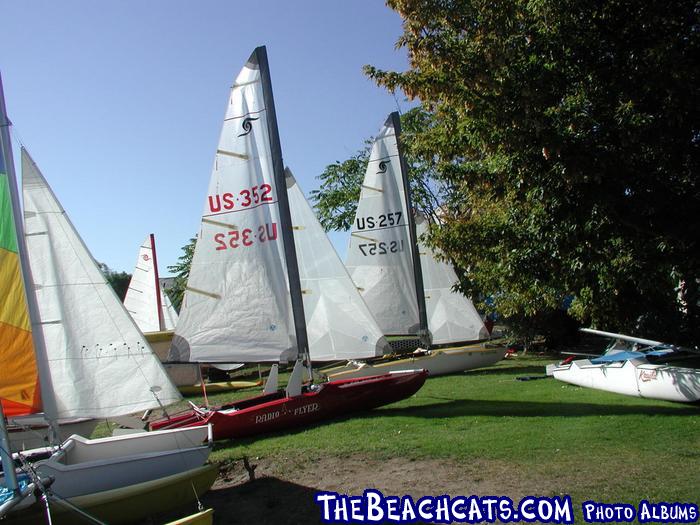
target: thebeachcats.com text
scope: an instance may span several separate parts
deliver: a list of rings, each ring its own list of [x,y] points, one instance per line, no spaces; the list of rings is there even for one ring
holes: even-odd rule
[[[414,500],[411,496],[386,496],[378,490],[366,489],[362,496],[345,495],[334,492],[316,492],[315,501],[319,506],[322,521],[326,523],[457,523],[532,522],[562,524],[571,524],[575,522],[574,506],[569,495],[549,497],[528,496],[516,502],[505,496],[425,496]],[[675,503],[640,501],[637,506],[624,503],[605,503],[589,500],[581,504],[580,510],[585,523],[627,523],[635,521],[642,523],[693,523],[699,520],[698,505],[691,503]]]

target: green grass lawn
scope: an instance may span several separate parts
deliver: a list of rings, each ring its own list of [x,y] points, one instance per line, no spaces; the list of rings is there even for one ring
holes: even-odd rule
[[[517,381],[516,376],[543,376],[545,364],[552,361],[532,356],[503,361],[490,368],[450,376],[431,378],[416,395],[399,403],[299,430],[217,444],[212,460],[222,462],[244,456],[263,458],[285,458],[291,480],[296,463],[288,458],[299,458],[299,462],[330,456],[361,456],[374,459],[403,458],[407,460],[433,459],[464,465],[476,460],[504,464],[532,485],[523,488],[524,493],[543,496],[570,494],[577,508],[587,499],[638,504],[640,499],[700,503],[700,406],[646,400],[572,386],[552,379]],[[248,391],[210,396],[210,403],[251,396],[255,391]]]

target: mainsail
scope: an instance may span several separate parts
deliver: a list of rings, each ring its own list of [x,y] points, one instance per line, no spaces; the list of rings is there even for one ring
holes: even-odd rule
[[[360,359],[380,356],[391,351],[388,342],[362,299],[349,275],[291,172],[286,171],[288,193],[302,288],[310,354],[313,361],[327,361],[347,359]]]
[[[56,414],[47,414],[49,418],[117,416],[173,403],[181,397],[169,380],[165,371],[101,272],[42,175],[26,150],[22,148],[22,164],[25,213],[25,237],[39,310],[34,332],[41,334],[45,343],[46,361],[39,360],[39,366],[43,368],[42,379],[43,396],[52,396]]]
[[[424,301],[426,318],[433,345],[480,340],[488,337],[488,332],[470,300],[451,290],[457,279],[454,271],[448,264],[438,261],[433,252],[418,238],[428,230],[425,218],[409,209],[407,194],[408,190],[397,136],[400,131],[398,115],[394,113],[388,118],[373,145],[352,230],[346,264],[362,296],[385,334],[420,334],[420,301]],[[421,253],[418,262],[415,251]],[[419,266],[418,273],[413,270]]]
[[[156,255],[153,235],[149,235],[141,245],[130,283],[123,304],[142,332],[147,333],[174,329],[177,322],[177,314],[167,296],[163,291],[158,280],[158,273],[156,265]]]
[[[38,375],[26,295],[23,283],[21,266],[17,230],[21,225],[16,184],[12,167],[11,145],[9,141],[9,123],[5,111],[2,89],[0,84],[0,126],[2,126],[0,154],[0,362],[0,401],[4,414],[9,417],[41,412],[41,404]]]
[[[390,117],[374,140],[351,233],[346,265],[353,280],[384,334],[418,334],[420,327],[419,313],[411,252],[411,242],[404,186],[401,171],[401,163],[395,130]]]
[[[265,98],[262,72],[256,50],[235,80],[231,91],[217,150],[187,286],[169,360],[174,361],[217,362],[274,362],[294,360],[297,356],[294,317],[291,304],[282,238],[281,213],[277,204],[284,187],[278,188],[275,179],[268,113],[274,114],[274,109]]]

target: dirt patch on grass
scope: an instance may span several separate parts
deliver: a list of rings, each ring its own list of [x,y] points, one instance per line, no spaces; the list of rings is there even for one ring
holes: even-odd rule
[[[213,488],[203,499],[203,504],[215,508],[215,524],[293,524],[320,523],[320,508],[314,501],[314,495],[318,490],[332,491],[344,494],[361,495],[366,488],[376,488],[386,495],[410,495],[415,499],[425,495],[505,495],[516,501],[529,494],[558,494],[563,481],[559,478],[543,479],[540,473],[535,475],[503,462],[477,459],[469,461],[423,459],[411,460],[402,458],[378,459],[356,455],[349,457],[330,457],[309,459],[303,462],[296,458],[251,458],[250,463],[257,466],[255,470],[256,480],[251,482],[242,462],[238,461],[226,465]]]

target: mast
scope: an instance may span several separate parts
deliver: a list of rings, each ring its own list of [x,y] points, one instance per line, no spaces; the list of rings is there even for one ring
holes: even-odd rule
[[[10,447],[10,443],[6,427],[4,411],[3,412],[2,403],[0,403],[0,462],[2,466],[7,488],[13,492],[12,500],[18,500],[20,497],[20,492],[18,482],[16,477],[14,463],[11,456]],[[4,110],[3,112],[3,123],[4,121]],[[3,513],[0,513],[1,518]]]
[[[398,112],[391,112],[390,119],[395,132],[397,148],[399,158],[402,181],[403,180],[405,201],[407,213],[407,218],[414,274],[415,286],[419,317],[419,329],[418,334],[421,344],[428,349],[432,344],[432,338],[428,328],[427,315],[424,286],[417,239],[415,219],[413,213],[411,192],[408,177],[408,171],[403,154],[400,138],[401,132],[400,117]]]
[[[154,268],[155,290],[156,296],[158,317],[159,331],[165,331],[165,325],[162,307],[161,294],[158,270],[157,258],[155,245],[154,234],[150,233],[150,239],[152,254]]]
[[[303,355],[308,367],[311,368],[308,340],[299,272],[293,233],[282,154],[273,96],[268,60],[265,46],[260,46],[255,49],[253,56],[260,69],[264,102],[273,166],[273,172],[277,193],[284,253],[287,270],[298,353]]]
[[[0,154],[2,162],[0,162],[0,170],[4,162],[7,166],[5,168],[10,190],[13,212],[13,217],[16,223],[18,214],[14,211],[16,203],[17,192],[9,130],[10,123],[6,113],[3,88],[1,74],[0,77]],[[6,482],[7,488],[14,493],[10,501],[19,501],[21,496],[10,449],[10,442],[5,422],[5,416],[1,401],[0,404],[0,462],[2,466]],[[18,237],[17,244],[21,245],[21,241]]]
[[[30,320],[32,327],[39,325],[41,321],[26,248],[23,218],[20,209],[19,194],[9,131],[11,123],[7,115],[2,80],[0,75],[0,139],[4,161],[5,161],[14,223],[17,239],[17,247],[20,263],[20,268]],[[50,436],[53,442],[58,440],[57,411],[48,364],[45,342],[40,331],[31,329],[39,376],[41,396],[44,415],[50,426]]]

